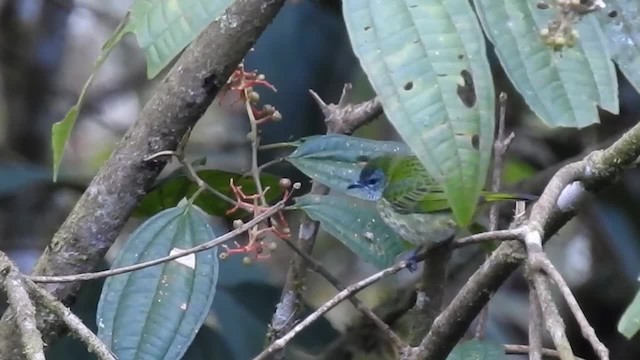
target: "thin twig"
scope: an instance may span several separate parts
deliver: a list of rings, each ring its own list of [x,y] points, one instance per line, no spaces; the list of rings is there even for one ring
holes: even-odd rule
[[[297,147],[300,144],[296,142],[282,142],[278,143],[274,143],[263,145],[258,146],[258,150],[265,150],[280,149]]]
[[[494,144],[494,156],[491,191],[494,192],[499,192],[501,188],[502,175],[504,164],[504,157],[515,135],[512,131],[507,137],[505,137],[506,105],[507,97],[506,93],[501,92],[499,96],[499,108],[498,131],[497,139]],[[490,209],[490,231],[494,231],[498,229],[499,221],[499,203],[495,202]]]
[[[537,295],[537,299],[540,305],[544,319],[544,323],[562,360],[570,360],[574,359],[574,354],[566,334],[564,322],[560,316],[548,285],[547,278],[536,269],[536,260],[545,256],[542,247],[542,238],[538,232],[532,231],[525,236],[525,245],[527,249],[527,263],[531,266],[530,279]]]
[[[530,346],[525,345],[505,344],[503,346],[507,355],[511,355],[526,354],[531,352]],[[553,358],[560,358],[558,351],[552,349],[544,348],[541,351],[543,356]],[[585,360],[585,359],[575,356],[575,360]]]
[[[53,313],[60,318],[71,331],[75,335],[87,345],[88,350],[96,355],[99,360],[117,360],[116,356],[111,352],[108,348],[90,329],[85,326],[82,320],[49,293],[31,281],[24,280],[32,297],[47,308]]]
[[[263,360],[273,353],[280,350],[284,349],[287,343],[293,339],[296,335],[337,305],[346,299],[352,296],[372,284],[388,276],[396,273],[402,270],[407,266],[406,262],[402,261],[395,265],[379,272],[367,278],[349,286],[344,290],[340,292],[327,302],[299,323],[285,335],[275,341],[253,360]]]
[[[389,327],[389,325],[379,318],[374,312],[355,296],[349,298],[349,300],[362,314],[368,318],[387,336],[394,346],[398,349],[405,347],[406,343]],[[338,290],[341,291],[347,288],[318,261],[309,255],[305,253],[290,240],[284,240],[285,243],[308,263],[310,269],[319,274],[324,278]]]
[[[598,339],[594,329],[587,320],[572,292],[562,276],[548,258],[544,258],[537,258],[534,265],[545,271],[548,276],[555,282],[570,308],[580,327],[582,334],[590,343],[600,360],[609,360],[609,352],[605,345]]]
[[[506,108],[507,95],[504,91],[499,94],[499,105],[498,128],[497,138],[494,144],[494,155],[491,192],[500,192],[504,161],[504,157],[514,137],[514,132],[505,137]],[[476,338],[483,338],[489,314],[488,303],[482,310],[478,317],[478,322],[475,335]],[[490,222],[489,231],[494,231],[498,230],[499,224],[499,202],[494,202],[490,209]],[[489,254],[485,254],[487,259]]]
[[[542,311],[540,305],[539,299],[532,282],[529,282],[529,327],[528,331],[529,347],[529,360],[542,360]]]
[[[452,244],[453,248],[458,248],[478,243],[489,241],[506,241],[523,239],[525,232],[525,228],[514,228],[516,229],[503,230],[499,230],[475,234],[465,237],[454,240]]]
[[[9,268],[4,283],[9,305],[15,313],[15,320],[21,338],[24,354],[28,360],[45,360],[44,349],[44,345],[41,334],[37,327],[35,307],[29,297],[24,284],[19,274],[15,269]]]
[[[533,274],[533,282],[536,294],[537,293],[543,316],[545,326],[552,339],[554,344],[560,355],[560,359],[565,360],[573,360],[575,356],[571,347],[571,345],[567,337],[564,323],[555,304],[546,280],[544,276],[540,274]]]
[[[210,192],[214,195],[222,200],[234,205],[237,204],[235,200],[227,196],[221,192],[210,186],[210,185],[200,178],[196,171],[193,167],[191,163],[186,160],[182,151],[165,150],[154,154],[144,159],[144,161],[150,161],[156,158],[163,156],[170,156],[175,159],[183,166],[186,171],[187,177],[195,183],[199,188],[203,188]],[[188,132],[183,139],[184,142],[189,134]]]
[[[417,294],[417,299],[414,307],[410,313],[411,318],[410,341],[410,346],[417,346],[428,332],[430,329],[434,320],[441,311],[446,283],[446,270],[452,251],[451,246],[439,246],[428,252],[423,263],[422,275],[418,285]]]
[[[285,201],[280,201],[271,207],[266,211],[255,217],[250,221],[235,229],[221,236],[202,244],[175,254],[152,260],[120,268],[96,272],[64,276],[33,276],[29,277],[33,282],[40,283],[58,283],[91,280],[113,276],[138,270],[152,266],[164,263],[192,254],[210,249],[220,245],[249,230],[254,226],[265,220],[280,211],[285,206]]]
[[[262,164],[258,167],[258,172],[262,172],[265,169],[274,165],[281,163],[285,161],[285,158],[283,157],[279,157],[269,161]]]
[[[262,206],[266,206],[266,201],[260,176],[260,169],[258,165],[258,149],[260,140],[257,121],[253,113],[253,111],[249,97],[249,89],[244,89],[245,108],[248,116],[251,130],[250,134],[251,144],[251,172],[256,188],[257,192],[259,195]]]

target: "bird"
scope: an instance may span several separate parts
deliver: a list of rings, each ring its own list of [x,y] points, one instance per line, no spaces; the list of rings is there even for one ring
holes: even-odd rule
[[[455,221],[442,186],[435,178],[430,175],[417,157],[412,155],[387,154],[368,159],[359,174],[358,180],[348,185],[346,189],[360,189],[360,193],[368,200],[375,202],[378,213],[384,222],[403,239],[414,245],[423,247],[438,244],[453,237],[459,228]],[[486,191],[481,191],[479,203],[513,200],[535,201],[537,197],[532,195],[499,193]]]

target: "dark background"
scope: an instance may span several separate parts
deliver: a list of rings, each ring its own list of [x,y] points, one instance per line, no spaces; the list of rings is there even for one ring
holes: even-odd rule
[[[0,249],[8,254],[27,272],[125,129],[132,123],[162,74],[152,81],[146,81],[144,59],[131,35],[114,51],[92,87],[72,137],[62,167],[61,182],[51,184],[50,130],[52,123],[61,119],[76,99],[101,46],[122,17],[131,1],[0,0]],[[260,91],[262,103],[274,105],[283,115],[283,121],[262,127],[262,143],[287,141],[325,131],[322,115],[307,91],[313,89],[328,102],[337,102],[344,82],[354,82],[358,101],[374,96],[352,53],[337,1],[289,1],[246,59],[246,67],[264,73],[279,92]],[[617,321],[637,290],[640,271],[640,172],[631,169],[620,181],[589,201],[576,219],[566,226],[547,247],[552,259],[569,282],[589,320],[611,352],[611,359],[635,359],[640,357],[640,342],[627,340],[615,330]],[[640,97],[624,78],[620,76],[620,116],[601,112],[602,123],[579,131],[571,129],[549,129],[531,113],[505,77],[494,55],[490,53],[497,90],[509,93],[507,128],[517,134],[508,155],[504,178],[510,188],[539,194],[557,165],[596,147],[605,146],[638,121]],[[222,263],[220,282],[211,314],[186,357],[190,359],[248,359],[262,348],[266,327],[280,295],[280,288],[288,263],[288,253],[284,249],[270,260],[246,268],[237,257]],[[214,104],[199,124],[189,145],[190,156],[207,156],[209,166],[239,171],[248,169],[247,122],[242,114]],[[527,287],[520,274],[515,274],[491,301],[488,337],[500,343],[527,343]],[[294,358],[313,358],[341,333],[356,315],[351,305],[343,304],[298,338],[292,351]],[[314,254],[339,277],[353,283],[376,269],[360,261],[339,243],[322,232]],[[479,265],[477,252],[463,251],[455,257],[451,270],[450,297]],[[87,283],[74,310],[95,330],[95,309],[102,282]],[[404,275],[366,290],[360,297],[373,306],[383,302],[400,286],[408,286],[414,278]],[[67,338],[50,349],[51,359],[91,359],[78,341]],[[307,301],[311,307],[318,306],[335,292],[323,281],[312,275],[308,284]],[[576,355],[589,359],[594,358],[559,297]],[[392,127],[382,118],[355,134],[378,139],[395,139]],[[272,172],[299,180],[309,187],[306,179],[288,165],[273,166]],[[124,238],[143,219],[133,219],[123,234]],[[278,152],[261,153],[260,162],[271,160]],[[376,358],[369,352],[363,358]],[[112,260],[117,248],[106,259]]]

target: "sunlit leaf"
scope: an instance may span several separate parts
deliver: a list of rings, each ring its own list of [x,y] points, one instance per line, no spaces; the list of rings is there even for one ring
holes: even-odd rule
[[[324,196],[309,194],[295,199],[297,208],[304,210],[310,218],[316,221],[320,221],[321,228],[340,241],[364,260],[377,266],[383,268],[391,265],[399,254],[413,247],[401,238],[383,222],[373,204],[343,196],[329,195]]]
[[[100,299],[97,312],[98,335],[120,360],[147,359],[179,359],[184,355],[208,313],[214,297],[218,276],[218,265],[217,248],[208,250],[159,265],[132,272],[109,277],[105,282]],[[127,241],[114,262],[112,268],[117,268],[163,257],[202,244],[226,232],[225,228],[212,229],[202,211],[189,204],[162,211],[142,224]]]
[[[194,183],[180,170],[158,182],[142,200],[135,211],[133,216],[150,216],[162,210],[176,206],[184,198],[188,198],[197,191],[198,186]],[[252,177],[220,170],[209,169],[197,171],[198,176],[211,187],[230,198],[235,199],[230,186],[230,180],[233,179],[236,186],[241,186],[245,194],[255,194],[257,190]],[[205,191],[198,196],[194,203],[208,213],[212,215],[225,216],[227,211],[234,206],[209,192]],[[265,196],[268,202],[279,199],[282,194],[282,189],[278,186],[279,178],[270,174],[262,173],[261,180],[263,187],[270,187]],[[239,212],[232,215],[236,217],[247,213]]]
[[[504,182],[507,184],[514,184],[524,180],[532,176],[536,173],[536,169],[532,165],[527,162],[517,159],[507,159],[504,165],[503,173],[502,177]]]
[[[580,128],[599,122],[597,105],[614,114],[619,112],[617,80],[613,64],[610,60],[604,35],[593,15],[584,16],[575,27],[580,37],[574,47],[566,47],[559,51],[554,51],[551,46],[545,45],[540,34],[541,29],[546,28],[549,22],[557,17],[557,13],[553,8],[543,9],[537,8],[538,0],[511,1],[507,0],[474,0],[479,17],[489,39],[495,46],[495,51],[507,75],[532,110],[546,123],[553,126],[576,127]]]
[[[207,26],[217,18],[234,1],[230,0],[135,0],[131,8],[132,29],[136,36],[140,47],[144,50],[147,61],[147,78],[154,78],[177,55]]]
[[[408,147],[404,144],[399,142],[370,140],[344,135],[322,135],[303,138],[300,146],[292,153],[286,159],[309,177],[335,190],[365,199],[363,192],[355,190],[347,190],[347,186],[357,180],[361,169],[360,163],[366,157],[371,158],[385,154],[410,154]]]
[[[432,176],[442,183],[458,223],[464,226],[468,225],[475,211],[480,190],[484,185],[490,159],[494,133],[495,96],[492,77],[487,58],[483,34],[468,0],[344,0],[343,13],[353,48],[374,89],[380,98],[386,115],[402,138],[418,157]]]
[[[618,323],[617,330],[627,338],[630,339],[640,330],[640,291],[639,291],[632,302],[625,311]]]

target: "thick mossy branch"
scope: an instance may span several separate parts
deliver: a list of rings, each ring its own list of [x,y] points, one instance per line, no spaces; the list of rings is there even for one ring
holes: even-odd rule
[[[231,74],[284,3],[284,0],[236,0],[216,22],[207,27],[193,43],[186,49],[167,77],[157,88],[153,96],[145,106],[137,120],[117,146],[109,159],[93,180],[37,263],[34,275],[65,275],[92,271],[113,243],[132,212],[165,165],[165,160],[145,162],[145,158],[160,151],[174,149],[190,127],[194,126],[224,85]],[[5,314],[0,323],[0,359],[22,359],[15,337],[11,314]],[[69,305],[73,300],[81,284],[76,283],[48,284],[47,289],[57,298]],[[54,316],[40,321],[40,327],[47,343],[57,334],[58,327],[51,326]]]

